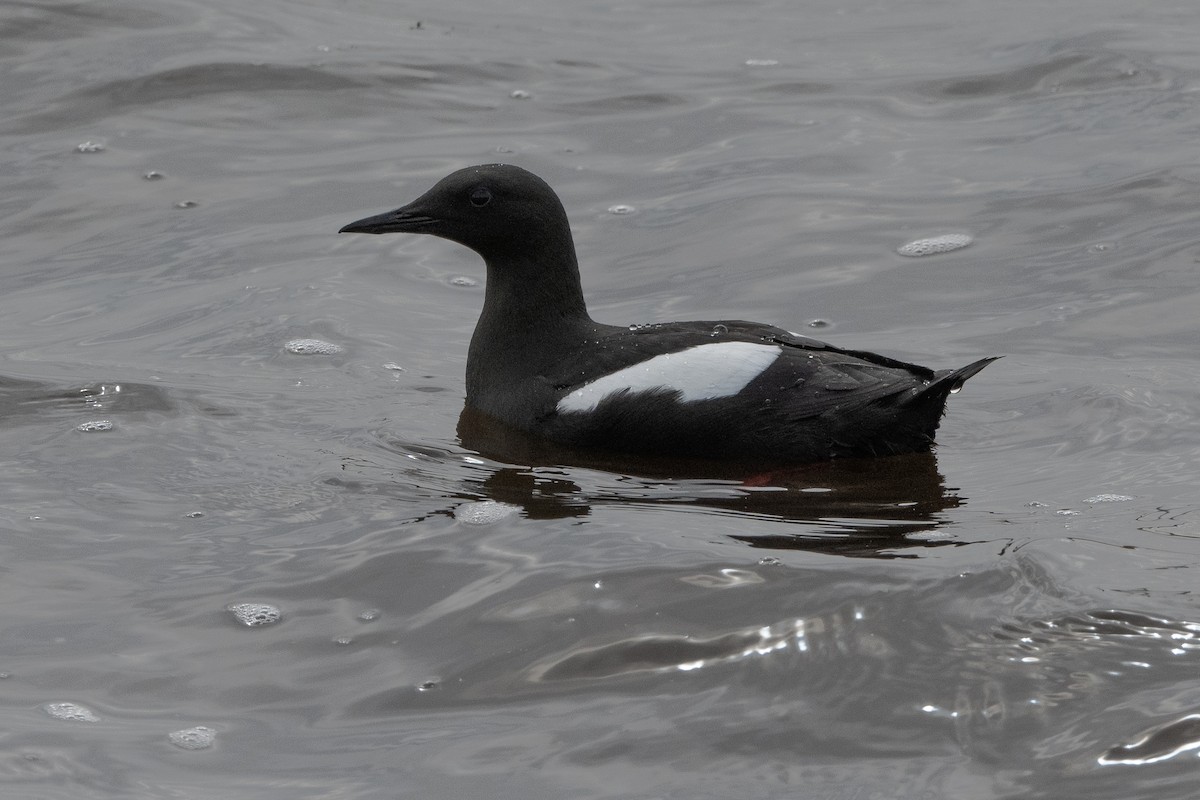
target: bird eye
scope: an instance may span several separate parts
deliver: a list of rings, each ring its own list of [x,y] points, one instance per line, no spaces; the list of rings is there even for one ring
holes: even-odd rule
[[[472,205],[476,207],[482,207],[487,205],[492,199],[492,193],[485,187],[480,186],[474,189],[470,195],[469,200]]]

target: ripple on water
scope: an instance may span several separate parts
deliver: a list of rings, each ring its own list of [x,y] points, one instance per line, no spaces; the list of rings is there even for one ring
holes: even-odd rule
[[[822,620],[798,618],[767,625],[757,625],[704,637],[674,634],[642,634],[597,646],[576,648],[530,669],[529,677],[534,683],[570,680],[598,680],[636,673],[692,671],[720,664],[767,656],[783,651],[806,652],[810,649],[810,635],[825,633],[826,627]],[[710,588],[724,588],[731,581],[718,579]],[[737,570],[741,574],[733,577],[733,582],[745,582],[745,571]]]
[[[1102,765],[1140,765],[1164,761],[1185,752],[1200,749],[1200,714],[1191,714],[1144,731],[1131,743],[1114,746],[1097,760]]]

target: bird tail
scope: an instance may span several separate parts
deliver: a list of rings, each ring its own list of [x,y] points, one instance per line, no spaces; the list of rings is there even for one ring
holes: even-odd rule
[[[939,398],[943,400],[948,394],[956,392],[962,387],[964,383],[994,361],[998,360],[1002,356],[995,356],[981,359],[960,368],[937,373],[934,380],[920,391],[915,400]]]

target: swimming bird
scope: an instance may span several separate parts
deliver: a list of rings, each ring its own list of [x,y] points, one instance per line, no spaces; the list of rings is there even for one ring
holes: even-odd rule
[[[470,343],[466,371],[466,407],[524,433],[566,447],[623,454],[781,464],[929,451],[948,396],[995,359],[986,357],[958,369],[937,371],[869,352],[845,349],[767,324],[737,320],[690,321],[617,326],[595,322],[586,308],[576,254],[564,206],[549,184],[530,172],[510,164],[472,166],[452,173],[407,206],[347,224],[339,232],[431,234],[468,247],[484,258],[487,273],[483,308]]]

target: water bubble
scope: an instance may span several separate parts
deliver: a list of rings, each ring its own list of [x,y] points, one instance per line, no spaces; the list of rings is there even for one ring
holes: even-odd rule
[[[52,717],[59,720],[79,722],[98,722],[100,718],[87,707],[71,702],[45,703],[43,710]]]
[[[820,318],[811,320],[807,323],[808,327],[817,329],[830,327],[832,323],[826,320]]]
[[[634,213],[636,210],[634,206],[626,204],[618,204],[611,206],[607,209],[609,213],[616,215],[626,215]]]
[[[76,426],[76,430],[87,433],[109,431],[114,428],[114,424],[111,420],[103,419],[88,421],[80,424]]]
[[[164,174],[158,171],[154,170],[150,170],[143,174],[142,177],[145,180],[149,181],[160,180],[166,176]]]
[[[728,326],[719,323],[714,326],[710,335],[714,337],[729,333],[728,332]]]
[[[525,90],[520,89],[516,89],[510,93],[510,97],[514,99],[529,99],[533,96],[531,93]]]
[[[357,619],[363,622],[370,622],[379,619],[382,614],[381,610],[377,608],[370,608],[362,611],[357,615]]]
[[[353,644],[354,639],[350,636],[338,636],[332,640],[335,645],[342,646],[348,646]]]
[[[333,355],[343,352],[343,348],[336,344],[316,339],[294,339],[285,343],[284,348],[287,352],[300,355]]]
[[[1054,512],[1058,515],[1063,516],[1076,516],[1081,514],[1081,512],[1077,510],[1069,509],[1061,509]]]
[[[216,730],[203,726],[199,726],[175,731],[168,734],[168,740],[175,746],[185,750],[200,750],[209,748],[215,743],[216,735]]]
[[[1113,242],[1098,242],[1087,247],[1087,252],[1094,254],[1100,254],[1115,250],[1116,246]]]
[[[399,365],[394,362],[387,362],[382,365],[382,368],[390,371],[399,372],[405,371],[403,367]]]
[[[460,287],[475,287],[479,285],[479,281],[469,276],[456,275],[449,278],[448,283],[453,286]]]
[[[436,680],[428,680],[418,685],[417,689],[421,692],[427,692],[439,688],[439,682]]]
[[[174,207],[178,209],[187,209],[194,208],[198,206],[198,202],[193,200],[182,200],[174,204]]]
[[[774,566],[781,565],[782,561],[775,557],[766,556],[759,559],[758,564],[765,566]]]
[[[232,613],[239,622],[249,627],[263,626],[277,623],[281,618],[281,610],[269,604],[255,603],[238,603],[227,605],[226,610]]]
[[[754,67],[759,66],[777,66],[780,62],[775,59],[748,59],[744,62],[746,66]]]
[[[494,523],[517,512],[520,508],[514,505],[493,500],[484,500],[462,504],[453,510],[453,515],[455,519],[466,524],[479,525]]]
[[[89,140],[77,145],[75,149],[80,153],[93,153],[105,151],[105,145],[101,142],[96,142]]]
[[[185,514],[185,518],[190,518],[194,519],[196,518],[200,518],[204,516],[204,512],[200,511],[193,511]]]
[[[963,234],[948,234],[912,241],[898,248],[897,253],[903,256],[912,257],[918,257],[954,251],[966,247],[974,241],[971,236]]]

